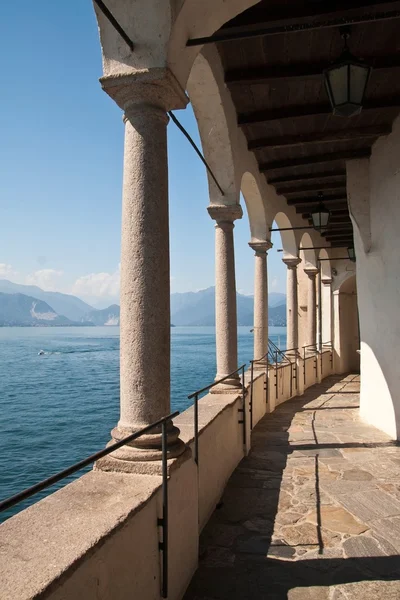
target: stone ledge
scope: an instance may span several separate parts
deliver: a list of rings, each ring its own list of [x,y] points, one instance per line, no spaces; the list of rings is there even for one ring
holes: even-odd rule
[[[74,571],[89,552],[93,552],[99,546],[131,517],[145,506],[161,487],[161,476],[131,475],[93,471],[47,497],[3,523],[1,527],[0,554],[0,571],[2,575],[2,600],[28,600],[42,593],[66,574]]]
[[[237,394],[208,394],[199,400],[199,435],[207,429],[216,419],[220,415],[228,409],[233,406],[241,399],[241,393]],[[192,406],[178,415],[174,420],[174,424],[179,427],[181,432],[180,437],[187,445],[194,441],[194,407]]]

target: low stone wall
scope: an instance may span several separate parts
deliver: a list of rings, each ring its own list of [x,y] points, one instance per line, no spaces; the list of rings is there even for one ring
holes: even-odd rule
[[[1,600],[10,600],[83,598],[87,600],[126,600],[127,596],[144,600],[159,600],[161,596],[161,554],[158,546],[162,535],[156,520],[162,516],[161,476],[155,475],[138,475],[92,471],[7,521],[0,527],[0,546]],[[250,372],[245,377],[246,391],[245,442],[241,394],[209,394],[199,401],[199,445],[198,468],[193,458],[194,448],[193,406],[175,419],[188,448],[182,457],[169,461],[169,600],[180,600],[197,567],[199,534],[218,504],[231,474],[250,449]],[[302,360],[298,360],[297,381],[294,366],[280,364],[276,370],[270,366],[267,383],[265,373],[254,371],[252,408],[253,426],[268,412],[291,397],[302,393]],[[307,388],[317,381],[314,356],[305,360]],[[322,354],[322,377],[331,374],[330,354],[328,350]]]

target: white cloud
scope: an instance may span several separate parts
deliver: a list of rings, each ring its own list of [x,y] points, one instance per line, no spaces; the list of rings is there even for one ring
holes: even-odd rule
[[[7,279],[14,278],[18,276],[18,273],[13,269],[11,265],[4,263],[0,263],[0,278]]]
[[[274,290],[278,289],[279,285],[279,281],[277,277],[274,277],[270,285],[272,290]]]
[[[52,269],[41,269],[30,274],[26,276],[25,281],[26,285],[36,285],[43,289],[47,291],[60,291],[60,277],[63,275],[63,271]]]
[[[119,265],[114,273],[101,272],[99,273],[92,273],[78,278],[72,286],[71,293],[76,295],[94,298],[115,297],[119,296],[120,286],[120,267]]]

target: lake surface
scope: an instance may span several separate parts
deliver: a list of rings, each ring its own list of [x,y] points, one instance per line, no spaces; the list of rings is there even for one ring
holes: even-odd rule
[[[0,454],[0,499],[4,499],[101,449],[110,438],[110,431],[119,419],[119,329],[112,327],[67,328],[0,328],[0,425],[2,450]],[[189,406],[188,394],[211,383],[215,375],[215,329],[211,327],[171,328],[171,409],[183,411]],[[249,327],[240,327],[238,338],[239,364],[248,363],[253,355],[253,337]],[[0,521],[65,484],[71,478],[0,516]],[[283,349],[286,342],[286,328],[270,328],[270,339]],[[42,349],[46,354],[37,355]]]

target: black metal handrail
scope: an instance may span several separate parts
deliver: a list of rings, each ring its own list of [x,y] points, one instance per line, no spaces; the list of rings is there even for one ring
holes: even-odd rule
[[[162,598],[168,598],[168,497],[167,440],[167,423],[178,415],[180,411],[176,411],[126,437],[119,441],[114,443],[48,478],[0,502],[0,512],[4,511],[27,499],[88,466],[98,460],[110,454],[114,451],[131,442],[161,425],[162,443],[162,498],[163,510],[162,517],[158,519],[157,523],[162,529],[162,540],[158,546],[162,552]]]
[[[244,377],[246,362],[234,371],[209,385],[194,392],[188,396],[188,400],[194,399],[194,459],[198,467],[199,464],[199,438],[198,411],[198,403],[200,395],[207,392],[219,384],[236,375],[241,371],[241,385],[242,405],[242,409],[238,409],[243,413],[243,419],[238,423],[243,423],[243,443],[246,447],[246,427],[245,392],[245,386]]]

